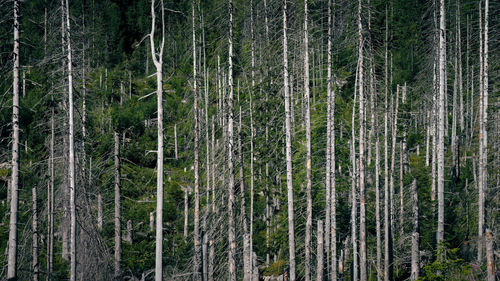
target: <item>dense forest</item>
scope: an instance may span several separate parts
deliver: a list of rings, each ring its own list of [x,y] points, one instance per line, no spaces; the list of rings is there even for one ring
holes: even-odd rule
[[[378,280],[499,280],[500,252],[500,32],[500,0],[30,0],[0,0],[0,280],[205,280],[253,281],[264,280]]]

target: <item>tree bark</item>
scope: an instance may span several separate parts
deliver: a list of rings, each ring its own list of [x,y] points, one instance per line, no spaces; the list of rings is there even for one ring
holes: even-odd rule
[[[288,210],[288,222],[289,266],[289,281],[295,281],[296,277],[296,271],[294,229],[294,204],[293,199],[292,166],[291,136],[291,124],[290,101],[289,84],[288,63],[287,24],[287,0],[283,0],[283,57],[284,85],[285,113],[285,123],[286,145],[286,168],[287,188]]]
[[[445,23],[445,0],[440,0],[440,18],[439,41],[439,91],[438,106],[439,114],[438,119],[437,166],[437,182],[438,204],[438,218],[436,238],[438,245],[443,242],[444,238],[444,151],[445,107],[444,103],[446,82],[445,77],[445,68],[446,64],[445,57],[446,51],[445,32],[446,28]]]
[[[121,188],[120,181],[120,156],[119,152],[120,148],[119,134],[115,130],[114,135],[114,164],[115,172],[114,209],[114,221],[115,225],[114,238],[115,242],[114,249],[114,276],[115,280],[119,280],[121,275],[121,269],[120,265],[121,261],[121,212],[120,189]]]
[[[323,225],[322,220],[318,220],[317,225],[317,262],[316,277],[316,281],[322,281],[323,279],[323,273],[324,254],[323,241]]]
[[[307,199],[306,206],[306,219],[305,242],[305,280],[309,281],[311,276],[311,241],[312,219],[312,205],[311,190],[312,186],[311,171],[311,135],[310,112],[310,107],[309,103],[310,99],[309,78],[308,32],[308,15],[307,0],[305,0],[304,3],[304,92],[305,114],[306,144],[306,195]]]
[[[418,200],[417,183],[416,179],[413,179],[411,191],[412,195],[413,222],[412,240],[411,255],[411,280],[414,281],[418,279],[419,275],[419,264],[420,260],[419,249],[419,219]]]
[[[485,234],[486,238],[485,245],[486,243],[486,248],[487,268],[487,280],[490,281],[494,281],[496,275],[495,270],[494,249],[494,241],[492,233],[490,229],[486,229]]]
[[[161,14],[161,24],[162,28],[161,35],[161,42],[159,46],[159,52],[157,53],[154,39],[155,35],[155,0],[152,0],[151,5],[152,22],[151,27],[151,32],[149,35],[152,59],[156,69],[156,74],[157,86],[156,90],[157,94],[157,121],[158,125],[157,132],[157,186],[156,227],[155,258],[155,281],[161,281],[163,277],[163,266],[162,262],[163,256],[163,175],[163,121],[162,88],[163,90],[162,74],[163,54],[165,39],[164,9],[163,0],[160,0]]]
[[[233,94],[234,90],[233,81],[233,7],[233,1],[229,0],[229,36],[228,41],[229,45],[228,52],[228,57],[229,71],[228,75],[229,85],[229,92],[227,104],[228,118],[227,132],[228,142],[228,155],[227,159],[228,163],[229,185],[228,212],[228,234],[229,254],[228,252],[229,281],[236,281],[236,260],[235,262],[236,248],[235,232],[234,213],[235,198],[234,191],[234,174],[233,151],[234,147],[233,132]]]
[[[18,195],[19,167],[19,68],[20,62],[19,58],[20,54],[19,45],[19,29],[20,29],[18,17],[19,13],[19,2],[14,0],[14,46],[13,53],[14,57],[13,76],[13,95],[12,136],[12,155],[10,205],[9,236],[8,247],[8,263],[7,280],[17,280],[17,237],[18,203],[19,199]]]
[[[75,198],[76,200],[75,171],[74,129],[74,116],[73,110],[74,106],[73,101],[73,84],[72,61],[71,35],[70,28],[69,0],[66,0],[66,25],[67,47],[68,73],[68,98],[69,120],[69,179],[70,201],[69,203],[70,207],[70,281],[76,281],[76,228],[76,205]]]
[[[385,45],[385,103],[384,126],[384,259],[384,280],[389,281],[393,280],[393,241],[391,225],[391,213],[389,197],[389,180],[388,157],[388,117],[389,113],[388,104],[388,91],[389,87],[388,76],[388,9],[386,5],[386,22]]]
[[[194,238],[194,266],[195,280],[202,280],[201,269],[201,253],[200,228],[199,223],[200,219],[199,184],[199,128],[198,96],[197,89],[197,61],[196,46],[195,5],[195,1],[193,0],[192,5],[192,29],[193,63],[193,88],[194,96],[193,109],[195,122],[194,135],[194,207],[194,232],[193,230]]]

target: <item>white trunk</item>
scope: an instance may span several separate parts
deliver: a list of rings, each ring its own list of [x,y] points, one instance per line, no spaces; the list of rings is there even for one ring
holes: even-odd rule
[[[158,126],[157,131],[157,186],[156,227],[155,260],[155,281],[161,281],[163,276],[163,266],[162,262],[163,254],[162,255],[163,247],[163,120],[162,91],[163,87],[162,78],[163,48],[164,50],[165,34],[164,11],[163,0],[160,0],[161,14],[161,42],[159,46],[159,51],[157,52],[154,39],[155,35],[155,0],[152,0],[151,5],[152,22],[151,27],[151,33],[149,34],[152,59],[156,69],[156,74],[157,86],[156,90],[157,94],[157,122]]]
[[[195,16],[195,5],[193,0],[192,5],[192,29],[193,63],[193,86],[194,96],[193,109],[195,122],[194,135],[194,207],[194,229],[193,233],[194,235],[193,239],[194,245],[194,274],[195,280],[202,280],[201,271],[201,253],[200,228],[199,224],[200,218],[199,177],[199,120],[198,103],[197,80],[197,58],[196,49]]]
[[[333,89],[333,85],[331,69],[332,65],[332,47],[333,25],[334,21],[332,17],[332,4],[329,0],[329,35],[328,50],[329,54],[328,63],[329,67],[327,74],[330,86],[330,90],[329,94],[330,98],[328,106],[329,110],[329,115],[328,120],[330,123],[330,127],[327,126],[327,133],[330,139],[329,144],[327,136],[327,145],[329,145],[330,161],[329,171],[331,184],[330,185],[330,211],[329,209],[331,224],[330,222],[331,244],[331,268],[330,275],[331,280],[336,281],[337,279],[337,248],[336,243],[337,239],[336,226],[336,170],[335,147],[335,90]],[[328,84],[327,89],[328,91]]]
[[[357,174],[358,168],[356,156],[356,152],[355,145],[356,141],[355,130],[355,119],[357,96],[358,82],[359,74],[359,70],[357,67],[356,71],[355,86],[352,109],[351,126],[350,154],[350,158],[352,167],[350,172],[351,180],[351,197],[350,195],[351,203],[351,233],[352,251],[353,249],[352,258],[353,256],[352,265],[352,281],[358,281],[359,275],[359,268],[357,230],[357,193],[356,189],[357,185]]]
[[[445,55],[446,51],[445,32],[446,28],[445,23],[445,0],[440,0],[440,17],[439,40],[439,84],[438,111],[438,130],[437,153],[437,184],[438,206],[438,219],[436,236],[436,240],[438,244],[443,242],[444,238],[444,151],[445,121],[446,123],[445,114],[445,107],[444,103],[446,82],[445,77],[445,66],[446,68]]]
[[[362,1],[358,0],[358,35],[359,39],[358,52],[358,58],[359,76],[358,80],[359,90],[359,121],[360,125],[359,132],[359,181],[360,203],[360,231],[359,235],[360,245],[360,281],[366,281],[368,276],[367,271],[367,259],[366,236],[366,202],[365,179],[365,111],[364,82],[364,72],[363,65],[364,61],[363,54],[363,38],[362,34],[363,30],[361,18],[362,8]]]
[[[289,281],[295,281],[296,275],[296,271],[294,229],[294,204],[293,199],[292,166],[292,149],[291,130],[290,94],[289,92],[288,61],[287,30],[287,0],[283,0],[283,54],[284,88],[285,110],[285,123],[286,145],[286,168],[287,188],[288,210],[288,240],[289,248]]]
[[[311,242],[312,220],[312,205],[311,190],[312,186],[311,171],[311,135],[310,112],[310,107],[309,103],[310,99],[309,78],[308,32],[308,15],[307,0],[305,0],[304,3],[304,90],[305,116],[306,142],[306,192],[307,196],[306,209],[306,219],[305,242],[305,280],[309,281],[311,276]]]
[[[316,277],[316,281],[322,281],[323,279],[323,269],[324,257],[323,232],[323,225],[322,220],[318,220],[317,224],[317,262]]]
[[[75,174],[75,161],[74,138],[74,116],[73,110],[74,106],[73,99],[73,84],[72,61],[71,35],[70,28],[69,0],[66,0],[66,31],[67,41],[68,79],[68,98],[69,120],[69,183],[70,199],[69,203],[70,209],[70,281],[76,281],[76,209]]]
[[[389,86],[388,77],[388,10],[386,5],[386,22],[385,45],[385,105],[384,124],[384,280],[387,281],[393,280],[393,245],[391,225],[391,213],[389,197],[389,180],[388,157],[388,116],[389,112],[388,105],[388,90]]]
[[[228,110],[228,119],[227,132],[228,142],[227,140],[228,148],[228,155],[227,159],[228,163],[229,184],[228,213],[228,234],[229,254],[228,252],[229,281],[236,281],[236,244],[235,233],[234,210],[235,200],[234,189],[234,174],[233,151],[234,147],[233,132],[233,94],[234,90],[233,81],[233,1],[229,0],[229,36],[228,40],[229,46],[228,55],[229,71],[228,75],[229,85],[229,92],[227,104]]]
[[[174,146],[175,158],[177,161],[178,157],[178,151],[177,134],[177,127],[175,123],[174,126]]]
[[[378,132],[375,132],[375,175],[375,184],[376,206],[376,215],[375,213],[376,219],[376,262],[377,280],[380,281],[383,279],[383,273],[381,265],[382,256],[381,243],[381,228],[380,205],[380,158],[379,139]],[[376,121],[375,126],[379,125]]]
[[[115,228],[114,233],[115,237],[114,238],[115,242],[114,249],[114,276],[115,280],[120,279],[121,271],[120,265],[121,259],[121,216],[120,187],[120,156],[119,151],[120,147],[119,134],[116,132],[114,132],[114,164],[115,168],[114,199],[114,218]]]
[[[20,62],[19,58],[20,54],[19,47],[19,22],[18,18],[19,12],[19,2],[14,0],[14,46],[13,53],[14,57],[13,76],[13,104],[12,127],[13,131],[12,136],[12,155],[10,205],[9,235],[8,248],[8,263],[7,280],[17,280],[17,238],[18,202],[19,161],[19,66]]]
[[[255,39],[254,28],[253,5],[253,0],[250,1],[251,23],[251,36],[252,40],[251,49],[251,68],[252,66],[251,77],[252,81],[251,82],[252,89],[250,92],[250,153],[250,198],[249,231],[249,244],[249,251],[251,255],[255,254],[253,250],[253,242],[254,202],[254,138],[253,115],[253,107],[252,100],[253,92],[255,89]],[[253,273],[256,269],[258,273],[258,269],[256,266],[256,257],[254,260],[253,255],[250,261],[250,269],[252,273],[252,281],[259,281]]]
[[[411,280],[414,281],[418,279],[419,275],[419,265],[420,261],[419,250],[419,221],[418,200],[418,196],[417,183],[416,179],[413,179],[411,190],[412,195],[413,223],[412,237],[411,258]]]
[[[243,281],[250,281],[252,276],[251,265],[251,257],[249,236],[248,223],[246,215],[246,211],[245,188],[243,163],[242,138],[242,123],[241,114],[242,116],[241,105],[239,108],[238,141],[239,166],[240,196],[240,213],[243,232]]]

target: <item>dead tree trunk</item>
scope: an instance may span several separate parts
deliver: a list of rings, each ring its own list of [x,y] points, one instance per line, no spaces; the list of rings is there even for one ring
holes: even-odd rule
[[[161,42],[159,45],[159,51],[157,51],[154,38],[155,36],[155,20],[156,16],[155,11],[155,0],[152,0],[151,5],[152,22],[151,27],[151,31],[149,35],[150,41],[152,59],[156,69],[156,74],[157,86],[156,90],[157,94],[157,121],[158,125],[157,132],[157,201],[156,212],[156,232],[155,255],[155,281],[161,281],[163,277],[162,255],[163,247],[163,118],[162,93],[163,89],[162,76],[163,53],[165,40],[165,29],[163,0],[160,0],[161,14]]]
[[[292,161],[291,138],[291,122],[289,82],[288,67],[287,21],[287,0],[284,0],[283,13],[283,55],[284,87],[285,109],[285,123],[286,145],[286,169],[287,187],[288,209],[288,221],[289,255],[289,265],[290,281],[295,281],[296,267],[295,255],[294,224],[294,209],[293,194],[292,171]]]
[[[419,220],[418,201],[417,182],[415,178],[412,183],[411,194],[412,192],[412,198],[413,220],[412,242],[411,259],[411,280],[414,281],[418,279],[419,275],[419,265],[420,261],[419,248]]]
[[[114,232],[115,236],[114,255],[114,276],[115,280],[119,280],[121,275],[121,269],[120,265],[121,261],[121,212],[120,189],[120,156],[119,151],[120,147],[119,134],[115,130],[114,135],[114,148],[115,182],[114,207],[115,208],[114,213],[115,230]]]
[[[10,194],[10,211],[9,230],[8,253],[8,263],[7,280],[17,280],[17,237],[18,203],[19,199],[18,194],[19,168],[19,68],[20,62],[19,58],[20,54],[19,47],[19,22],[18,18],[19,12],[19,2],[14,0],[14,47],[13,52],[14,56],[13,77],[13,95],[12,136],[12,158]]]

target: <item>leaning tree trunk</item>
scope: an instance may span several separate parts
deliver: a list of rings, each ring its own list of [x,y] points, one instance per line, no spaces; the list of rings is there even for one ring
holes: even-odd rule
[[[291,138],[291,122],[289,82],[288,72],[287,37],[287,0],[284,0],[283,15],[283,54],[284,88],[285,110],[285,123],[286,145],[286,169],[287,187],[288,209],[288,222],[289,266],[289,281],[295,281],[296,275],[295,247],[294,232],[294,209],[293,194],[292,171],[292,161]]]
[[[18,18],[19,10],[19,2],[14,0],[14,47],[13,52],[14,56],[13,77],[13,105],[12,126],[13,130],[12,137],[12,158],[10,194],[10,213],[9,230],[8,253],[8,263],[7,280],[17,280],[17,238],[18,202],[19,201],[18,194],[19,166],[19,66],[20,62],[19,58],[20,54],[19,49],[19,22]]]
[[[162,82],[162,72],[163,54],[165,38],[165,30],[164,15],[163,0],[160,0],[161,14],[161,24],[162,28],[161,37],[161,42],[159,48],[159,52],[157,53],[154,39],[155,31],[155,0],[152,0],[151,7],[152,21],[150,37],[150,42],[152,59],[156,69],[157,91],[157,144],[157,192],[156,223],[155,263],[155,281],[162,281],[163,271],[162,259],[163,257],[163,177],[163,117],[162,94],[163,83]]]

